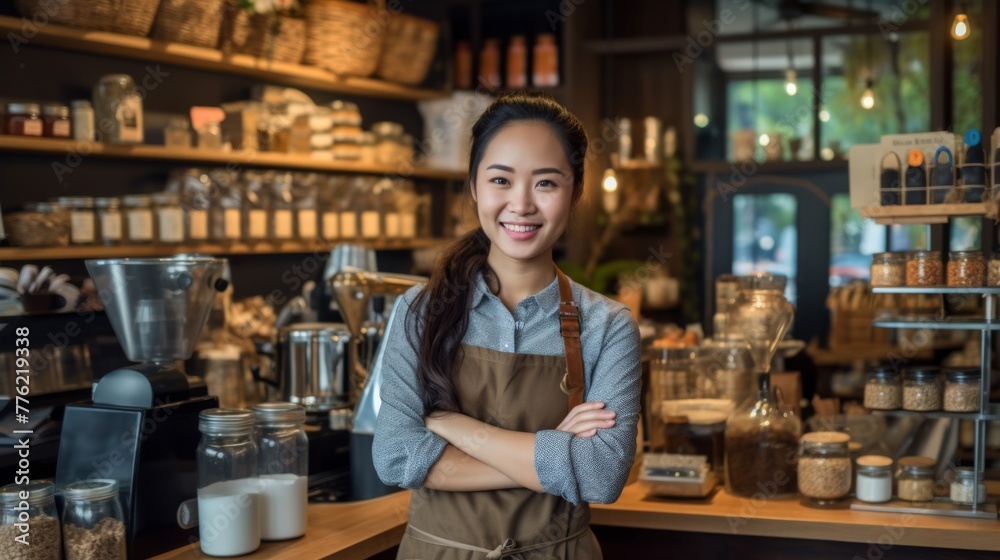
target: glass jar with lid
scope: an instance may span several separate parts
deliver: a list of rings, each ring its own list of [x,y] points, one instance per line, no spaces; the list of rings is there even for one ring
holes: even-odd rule
[[[94,210],[94,201],[93,197],[76,196],[72,197],[60,197],[57,203],[69,212],[70,220],[70,242],[74,245],[90,245],[95,243],[97,238],[96,221]]]
[[[269,402],[252,406],[256,421],[255,438],[259,449],[258,474],[260,478],[262,503],[261,540],[284,540],[302,536],[306,530],[308,471],[308,440],[303,429],[303,423],[306,418],[304,406],[283,402]]]
[[[95,117],[95,125],[99,141],[111,143],[142,143],[144,136],[142,99],[136,91],[135,84],[131,76],[124,74],[114,74],[101,77],[93,91],[93,105]]]
[[[184,212],[180,205],[180,198],[177,194],[166,192],[153,194],[151,199],[154,217],[156,235],[155,241],[160,244],[178,244],[185,242]]]
[[[903,384],[903,409],[913,411],[933,411],[940,410],[942,406],[942,390],[940,382],[940,368],[929,366],[909,369],[905,372]]]
[[[399,214],[400,226],[400,237],[406,239],[412,239],[418,237],[418,214],[420,202],[412,180],[397,180],[395,191],[395,205]]]
[[[376,137],[376,147],[375,151],[376,163],[383,165],[397,164],[400,160],[400,153],[402,149],[402,137],[405,131],[400,123],[384,121],[376,123],[372,126],[372,131]]]
[[[400,181],[386,178],[379,181],[377,191],[377,195],[379,199],[379,206],[382,216],[382,229],[384,237],[388,239],[399,239],[402,235],[402,224],[401,213],[397,203],[397,192],[396,187]]]
[[[125,210],[125,230],[128,244],[143,244],[152,243],[154,236],[154,222],[151,197],[147,195],[127,195],[122,198],[122,204]]]
[[[296,236],[300,239],[306,241],[312,241],[319,238],[319,219],[318,188],[317,183],[321,180],[316,173],[302,173],[294,176],[292,193],[295,210]]]
[[[364,132],[360,135],[359,146],[359,162],[366,165],[373,165],[377,164],[376,149],[377,143],[377,139],[374,133],[370,132]]]
[[[850,490],[852,474],[851,460],[848,451],[849,435],[841,432],[809,432],[800,438],[798,465],[798,490],[807,499],[806,504],[816,506],[828,506],[847,496]]]
[[[293,195],[293,174],[288,172],[273,175],[270,194],[271,206],[271,225],[270,238],[279,241],[291,240],[295,235]]]
[[[39,137],[43,136],[44,130],[44,125],[40,115],[41,110],[40,105],[33,103],[8,103],[3,118],[3,128],[4,134],[18,136],[30,136]]]
[[[348,196],[351,187],[349,179],[345,176],[339,175],[330,175],[326,181],[326,187],[319,190],[318,197],[319,225],[319,233],[324,241],[332,241],[340,239],[341,235],[340,223],[341,215],[341,201]]]
[[[259,451],[253,435],[254,415],[250,410],[216,408],[200,412],[198,427],[202,435],[196,453],[198,476],[198,491],[197,495],[200,544],[202,552],[214,556],[235,556],[249,553],[257,549],[261,541],[260,520],[260,483],[258,473]]]
[[[652,452],[663,452],[665,428],[662,409],[665,401],[670,401],[689,398],[689,379],[697,352],[696,347],[682,347],[678,348],[655,348],[650,362],[648,399],[645,408],[648,412],[648,438]]]
[[[371,179],[358,184],[362,185],[359,198],[360,202],[359,207],[361,237],[367,239],[375,239],[385,235],[382,225],[382,211],[380,193],[388,179],[375,180]]]
[[[913,251],[907,255],[906,268],[906,285],[920,287],[944,286],[944,267],[940,251]]]
[[[932,458],[919,456],[908,456],[898,460],[897,489],[897,494],[900,500],[924,502],[933,500],[935,492],[935,462]]]
[[[60,523],[54,499],[55,491],[53,483],[48,481],[36,481],[24,485],[10,484],[0,487],[0,530],[5,536],[0,542],[0,557],[15,559],[23,558],[33,560],[61,560],[62,550]],[[13,539],[22,532],[13,525],[27,523],[30,528],[30,545],[26,546]],[[28,554],[23,553],[24,549],[29,549]]]
[[[889,501],[892,496],[892,459],[888,457],[875,455],[860,456],[856,461],[856,474],[855,495],[858,500],[871,503],[879,503]]]
[[[98,237],[102,245],[117,245],[122,242],[123,230],[123,219],[120,199],[111,197],[104,197],[95,199],[95,211],[99,233]]]
[[[243,239],[248,242],[268,240],[269,235],[270,195],[268,191],[268,185],[271,173],[264,173],[256,171],[248,171],[243,175],[244,191],[243,218]]]
[[[957,287],[979,287],[985,285],[987,271],[986,262],[982,253],[977,251],[954,251],[949,253],[949,259],[946,267],[947,285]]]
[[[870,270],[870,284],[874,287],[895,287],[905,285],[906,279],[906,259],[904,254],[893,252],[883,252],[872,255],[872,262]]]
[[[237,174],[227,171],[216,171],[209,174],[212,185],[211,191],[212,195],[209,224],[211,232],[210,237],[213,241],[224,243],[241,241],[243,234],[243,192],[237,179]]]
[[[44,105],[42,108],[43,130],[43,136],[55,138],[70,138],[71,132],[70,107],[63,105]]]
[[[210,238],[211,229],[209,223],[211,207],[211,183],[208,174],[199,169],[187,169],[180,178],[178,188],[180,199],[180,205],[184,212],[185,230],[185,237],[187,241],[196,243],[207,242]]]
[[[995,248],[987,264],[987,286],[1000,286],[1000,248]]]
[[[878,410],[897,410],[903,406],[903,388],[897,372],[891,367],[880,367],[870,372],[864,390],[864,406],[869,409]]]
[[[72,126],[73,138],[78,141],[93,142],[95,138],[95,124],[93,108],[89,100],[75,100],[71,102],[72,112]]]
[[[987,490],[983,478],[983,473],[978,473],[971,467],[956,467],[953,472],[953,480],[950,484],[950,498],[953,503],[966,505],[979,504],[985,502],[987,495]]]
[[[190,125],[188,119],[184,118],[172,118],[164,129],[164,143],[167,148],[178,148],[187,149],[192,147],[192,134]]]
[[[62,493],[64,502],[62,518],[63,541],[66,560],[91,560],[95,558],[127,560],[126,531],[123,510],[119,495],[119,486],[117,481],[108,479],[92,479],[71,484],[65,487]]]
[[[980,410],[980,403],[982,395],[981,384],[981,373],[979,369],[971,368],[967,369],[953,369],[946,372],[942,407],[947,412],[976,412]]]
[[[349,188],[345,187],[345,195],[339,198],[339,215],[340,235],[342,239],[356,239],[360,237],[361,230],[358,217],[360,207],[364,200],[367,188],[368,182],[365,177],[356,177],[352,179],[347,179],[350,184]]]

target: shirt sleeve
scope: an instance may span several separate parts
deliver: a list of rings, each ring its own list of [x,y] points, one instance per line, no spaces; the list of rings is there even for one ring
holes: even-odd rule
[[[429,470],[440,457],[448,443],[427,429],[424,422],[424,414],[417,376],[418,355],[409,338],[416,334],[417,318],[410,311],[410,304],[420,288],[412,289],[398,299],[397,305],[405,306],[395,313],[387,337],[381,342],[393,350],[385,352],[382,364],[381,407],[378,413],[372,451],[375,469],[382,482],[387,485],[415,489],[422,487]]]
[[[574,504],[581,502],[596,503],[611,503],[617,500],[626,482],[635,456],[640,397],[641,368],[640,338],[637,324],[627,309],[620,309],[611,319],[585,395],[585,401],[603,401],[608,409],[616,412],[615,425],[608,429],[599,429],[594,437],[575,437],[572,433],[555,430],[546,430],[536,433],[534,464],[544,491],[561,497]]]

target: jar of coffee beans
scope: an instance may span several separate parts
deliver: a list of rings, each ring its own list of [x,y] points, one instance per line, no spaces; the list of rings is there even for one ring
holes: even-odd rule
[[[986,281],[986,264],[982,253],[975,251],[956,251],[950,253],[947,265],[947,285],[954,287],[982,287]]]
[[[944,285],[944,269],[940,251],[915,251],[908,254],[906,265],[906,285],[921,287],[940,286]]]

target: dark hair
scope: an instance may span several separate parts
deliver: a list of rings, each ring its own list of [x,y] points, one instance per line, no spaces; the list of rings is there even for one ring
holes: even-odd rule
[[[452,372],[460,357],[461,342],[467,332],[469,309],[478,273],[495,280],[495,275],[487,263],[491,242],[482,228],[478,227],[447,248],[438,258],[428,284],[420,292],[411,307],[420,315],[417,325],[418,346],[410,339],[418,351],[418,377],[425,414],[437,411],[460,411]],[[547,94],[524,92],[513,92],[502,96],[490,105],[473,126],[469,169],[470,189],[474,188],[477,168],[490,142],[503,127],[514,122],[541,122],[551,127],[561,141],[573,173],[574,201],[578,200],[582,192],[585,160],[588,142],[587,135],[579,119]]]

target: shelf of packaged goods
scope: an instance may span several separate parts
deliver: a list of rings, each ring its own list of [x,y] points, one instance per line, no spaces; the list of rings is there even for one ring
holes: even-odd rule
[[[921,416],[926,418],[935,419],[944,418],[966,420],[978,420],[982,421],[993,420],[1000,420],[1000,404],[996,403],[991,403],[989,407],[983,415],[978,412],[958,412],[936,411],[919,411],[897,410],[873,410],[871,413],[889,417],[902,417]]]
[[[988,203],[958,203],[956,204],[902,205],[898,206],[876,206],[860,208],[859,212],[862,217],[872,219],[880,225],[909,224],[936,224],[947,223],[950,218],[964,216],[985,216],[988,212]]]
[[[1000,286],[980,287],[948,287],[944,286],[932,287],[901,287],[872,287],[872,294],[965,294],[1000,295]]]
[[[925,328],[935,330],[960,330],[981,331],[985,330],[994,331],[1000,330],[1000,323],[983,319],[965,318],[961,319],[953,318],[929,319],[912,319],[899,318],[895,319],[877,320],[872,323],[874,327],[885,328],[918,329]]]
[[[209,71],[249,76],[261,80],[326,91],[372,97],[415,101],[448,97],[449,91],[412,87],[372,78],[338,76],[319,67],[275,61],[234,53],[226,53],[217,49],[188,45],[117,33],[79,29],[51,23],[44,25],[32,25],[30,20],[17,17],[0,16],[0,31],[13,42],[18,37],[25,39],[18,45],[42,45],[76,51],[134,59],[147,63],[163,63]]]
[[[0,261],[23,261],[101,258],[134,258],[163,257],[186,253],[210,254],[217,256],[263,254],[298,254],[311,253],[326,254],[340,242],[272,241],[258,242],[206,243],[175,245],[134,245],[100,246],[38,247],[0,247]],[[447,243],[448,239],[436,238],[421,238],[417,239],[362,241],[353,240],[350,242],[372,247],[377,250],[408,250],[438,246]]]
[[[397,165],[374,165],[350,162],[319,160],[303,155],[265,152],[215,151],[191,148],[170,148],[159,145],[124,145],[93,143],[82,144],[76,141],[50,138],[38,138],[7,136],[0,135],[0,152],[10,152],[54,155],[53,163],[63,163],[68,153],[77,153],[84,157],[93,157],[121,159],[169,161],[185,164],[215,164],[221,166],[237,166],[331,172],[388,175],[396,177],[463,181],[467,173],[459,171],[411,166],[407,164]]]

